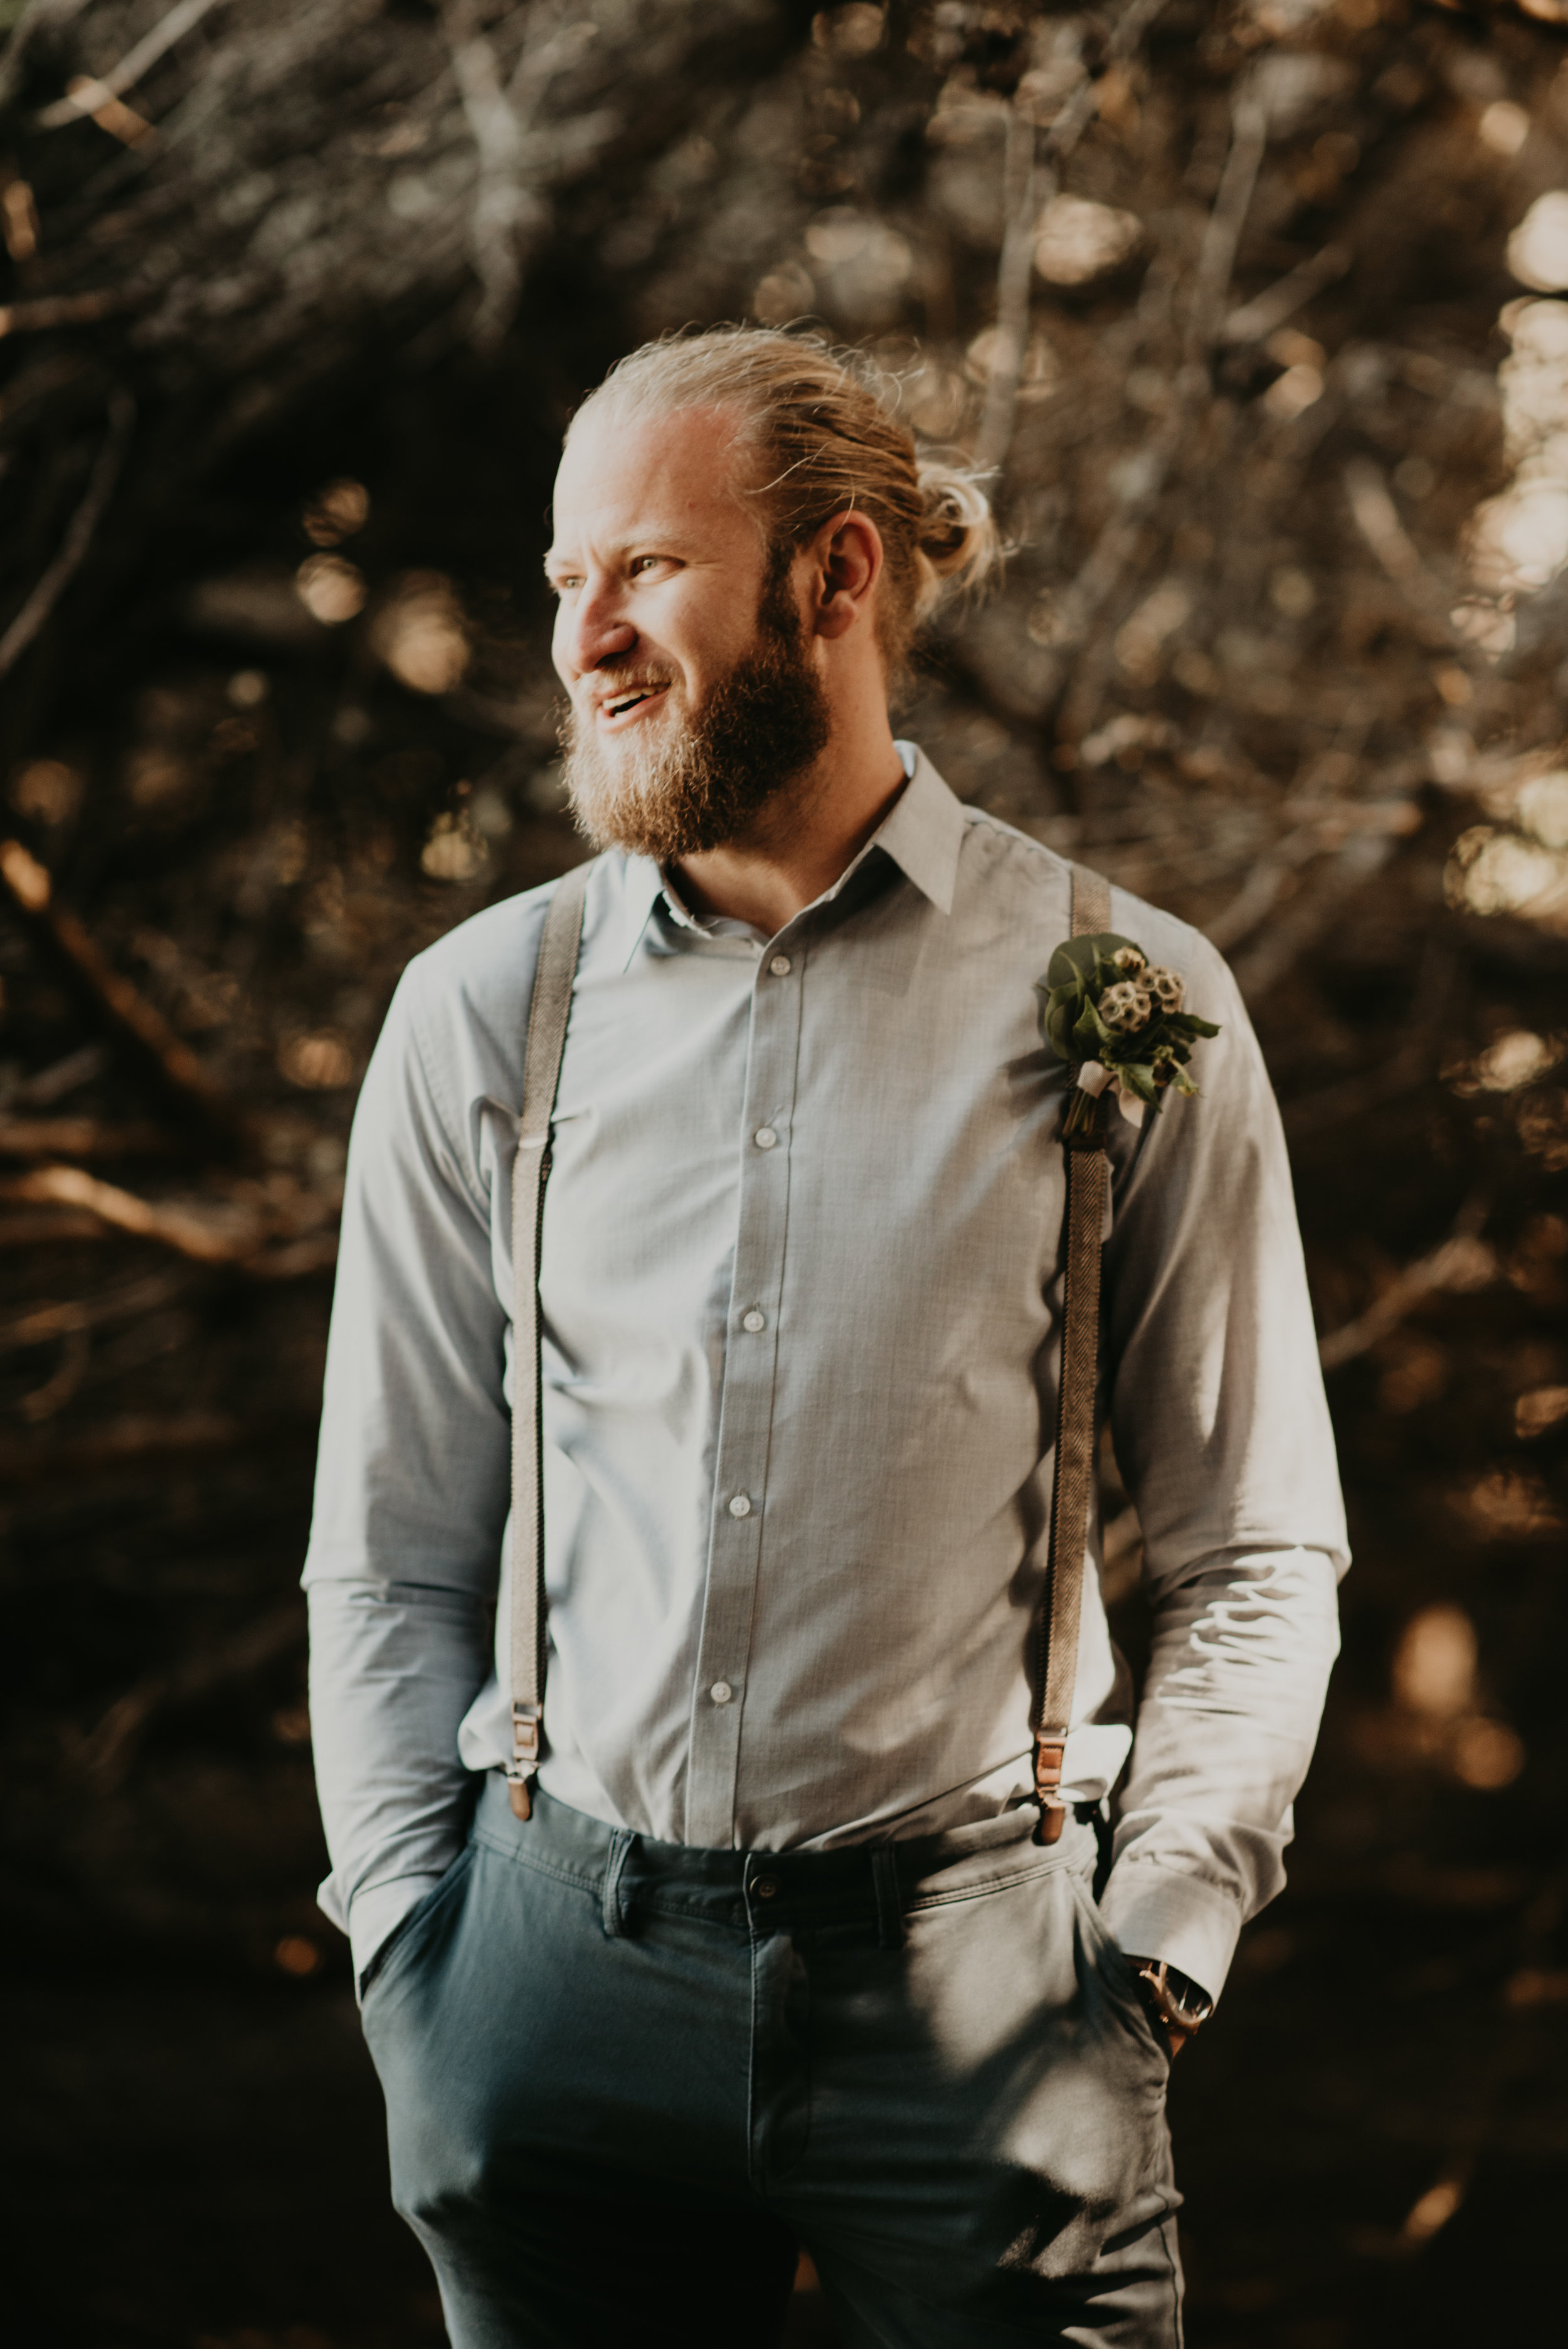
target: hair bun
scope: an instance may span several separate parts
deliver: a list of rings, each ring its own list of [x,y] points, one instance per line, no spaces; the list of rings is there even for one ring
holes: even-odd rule
[[[918,617],[927,620],[943,603],[978,590],[1001,567],[1001,539],[981,476],[949,460],[925,457],[917,466],[923,512],[918,538],[918,558],[922,577]]]

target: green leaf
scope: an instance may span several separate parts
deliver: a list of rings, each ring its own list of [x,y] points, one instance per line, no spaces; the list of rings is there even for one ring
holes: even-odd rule
[[[1081,984],[1094,983],[1099,976],[1100,965],[1107,964],[1118,950],[1136,943],[1118,934],[1105,933],[1077,936],[1065,941],[1054,952],[1045,976],[1052,988],[1075,979]]]
[[[1076,978],[1069,984],[1048,988],[1043,977],[1033,983],[1037,994],[1038,1024],[1042,1040],[1062,1059],[1071,1059],[1071,1030],[1080,997],[1080,989]]]
[[[1106,1061],[1108,1052],[1115,1049],[1116,1033],[1109,1028],[1101,1017],[1097,1004],[1092,998],[1086,998],[1073,1030],[1073,1041],[1090,1055]]]

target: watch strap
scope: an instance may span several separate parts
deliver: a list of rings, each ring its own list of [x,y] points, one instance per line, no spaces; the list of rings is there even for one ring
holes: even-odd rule
[[[1148,2006],[1170,2041],[1172,2058],[1196,2033],[1212,2012],[1213,2002],[1190,1978],[1162,1960],[1131,1959]]]

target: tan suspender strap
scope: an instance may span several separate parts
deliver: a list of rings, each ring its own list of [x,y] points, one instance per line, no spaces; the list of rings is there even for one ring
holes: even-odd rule
[[[1034,1680],[1036,1697],[1034,1762],[1036,1791],[1041,1816],[1036,1839],[1047,1845],[1059,1839],[1067,1815],[1059,1792],[1075,1685],[1085,1553],[1095,1485],[1101,1252],[1109,1171],[1101,1133],[1103,1100],[1090,1129],[1064,1144],[1066,1176],[1061,1361],[1047,1584],[1037,1624]],[[1103,877],[1075,864],[1072,873],[1071,936],[1097,935],[1109,928],[1111,895]]]
[[[512,1810],[521,1820],[529,1818],[539,1757],[543,1694],[545,1602],[542,1468],[543,1444],[539,1286],[541,1233],[552,1128],[577,964],[590,864],[583,864],[561,878],[547,907],[530,1007],[512,1200],[512,1242],[514,1282],[510,1660],[514,1751],[506,1770]]]

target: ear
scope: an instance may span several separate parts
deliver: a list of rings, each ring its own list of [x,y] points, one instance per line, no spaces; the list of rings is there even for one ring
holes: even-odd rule
[[[813,634],[831,640],[844,636],[859,622],[869,621],[883,561],[882,541],[874,522],[864,513],[851,509],[832,518],[818,533],[810,549],[810,622]]]

